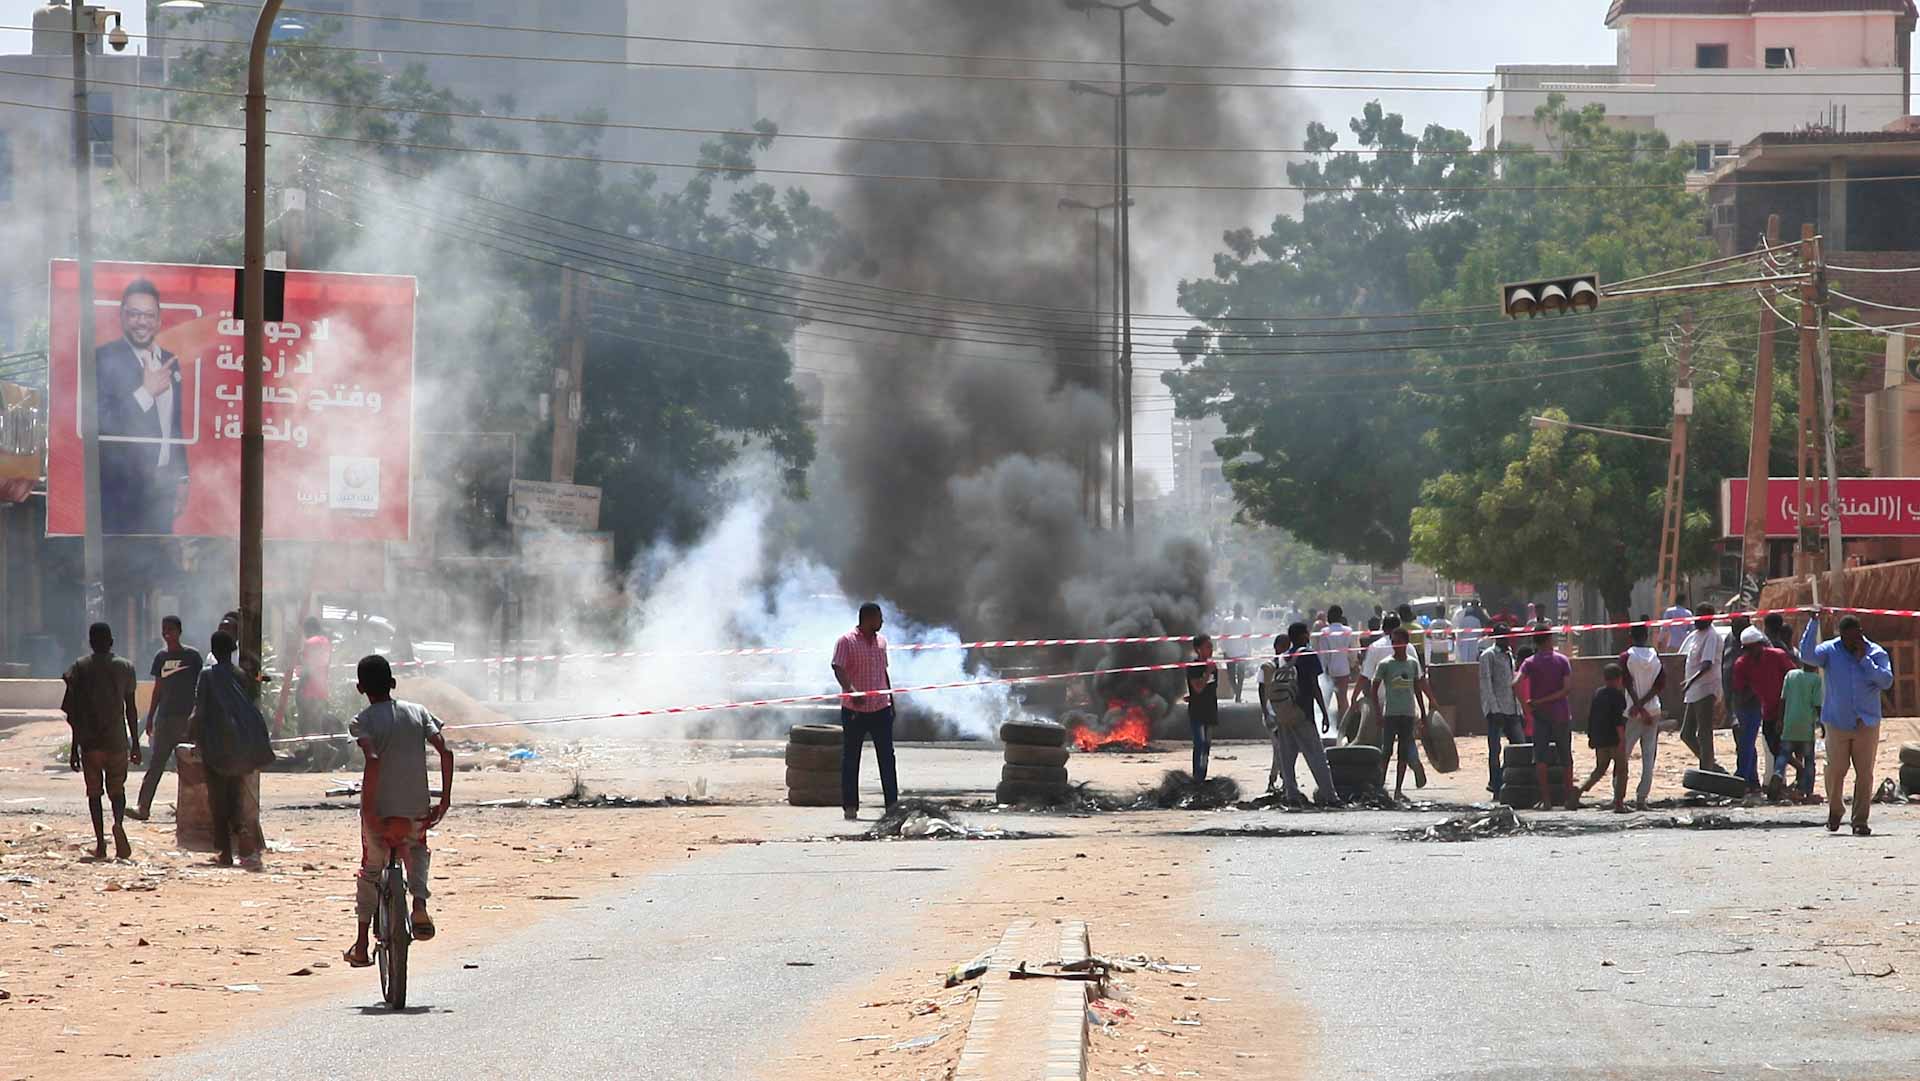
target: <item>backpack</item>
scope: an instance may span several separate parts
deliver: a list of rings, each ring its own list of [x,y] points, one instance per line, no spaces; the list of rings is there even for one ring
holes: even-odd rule
[[[1265,687],[1266,699],[1275,718],[1279,719],[1281,707],[1296,707],[1301,697],[1299,674],[1291,654],[1284,654],[1276,657],[1262,666],[1262,681]]]

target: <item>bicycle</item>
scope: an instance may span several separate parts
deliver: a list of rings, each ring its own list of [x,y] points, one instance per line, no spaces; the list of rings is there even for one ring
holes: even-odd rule
[[[374,940],[373,957],[379,972],[384,1002],[392,1009],[404,1009],[406,1004],[408,951],[413,939],[408,887],[404,869],[404,857],[411,843],[408,839],[412,823],[407,818],[383,820],[382,826],[388,842],[389,858],[379,881],[379,894],[372,925]]]

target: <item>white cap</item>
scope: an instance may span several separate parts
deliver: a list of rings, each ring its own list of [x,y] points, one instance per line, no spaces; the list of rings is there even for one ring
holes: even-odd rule
[[[1741,639],[1742,646],[1757,644],[1766,645],[1768,640],[1763,630],[1755,627],[1749,627],[1742,632]]]

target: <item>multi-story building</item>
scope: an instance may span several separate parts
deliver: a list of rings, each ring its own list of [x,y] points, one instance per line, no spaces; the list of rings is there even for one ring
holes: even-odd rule
[[[1549,145],[1533,114],[1552,94],[1562,95],[1571,108],[1601,103],[1616,125],[1664,132],[1674,142],[1694,145],[1701,173],[1760,133],[1811,126],[1875,132],[1906,114],[1912,67],[1911,40],[1917,17],[1914,0],[1612,0],[1604,18],[1617,37],[1618,55],[1615,65],[1501,66],[1486,91],[1481,124],[1485,145]]]
[[[1224,423],[1217,415],[1195,420],[1176,418],[1171,424],[1172,470],[1169,487],[1170,503],[1182,513],[1187,515],[1219,508],[1230,508],[1232,504],[1231,490],[1223,475],[1223,463],[1214,449],[1214,440],[1227,434]]]

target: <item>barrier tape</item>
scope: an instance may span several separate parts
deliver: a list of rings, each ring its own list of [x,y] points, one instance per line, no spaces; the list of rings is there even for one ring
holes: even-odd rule
[[[405,661],[392,664],[395,671],[463,664],[551,663],[564,661],[660,658],[758,657],[825,653],[819,646],[719,648],[694,650],[630,650]],[[910,652],[1062,647],[1066,646],[1189,643],[1196,635],[1174,635],[993,640],[953,643],[889,643],[889,651]],[[1794,615],[1818,612],[1910,618],[1920,618],[1920,610],[1807,606],[1715,614],[1714,623],[1725,624],[1736,614],[1756,621],[1770,614]],[[1641,627],[1693,626],[1699,617],[1690,616],[1610,623],[1552,624],[1548,629],[1559,635]],[[1213,642],[1268,640],[1279,635],[1262,632],[1208,635]],[[1480,642],[1496,638],[1489,628],[1454,628],[1448,632],[1456,640],[1463,633]],[[1540,632],[1530,625],[1510,630],[1505,638],[1529,638]],[[340,662],[331,667],[351,671],[353,662]],[[1351,627],[1348,633],[1358,636],[1374,632]],[[1312,638],[1325,637],[1327,631],[1312,632]],[[1349,652],[1361,652],[1365,647],[1355,646]],[[1421,628],[1423,634],[1435,633]]]

